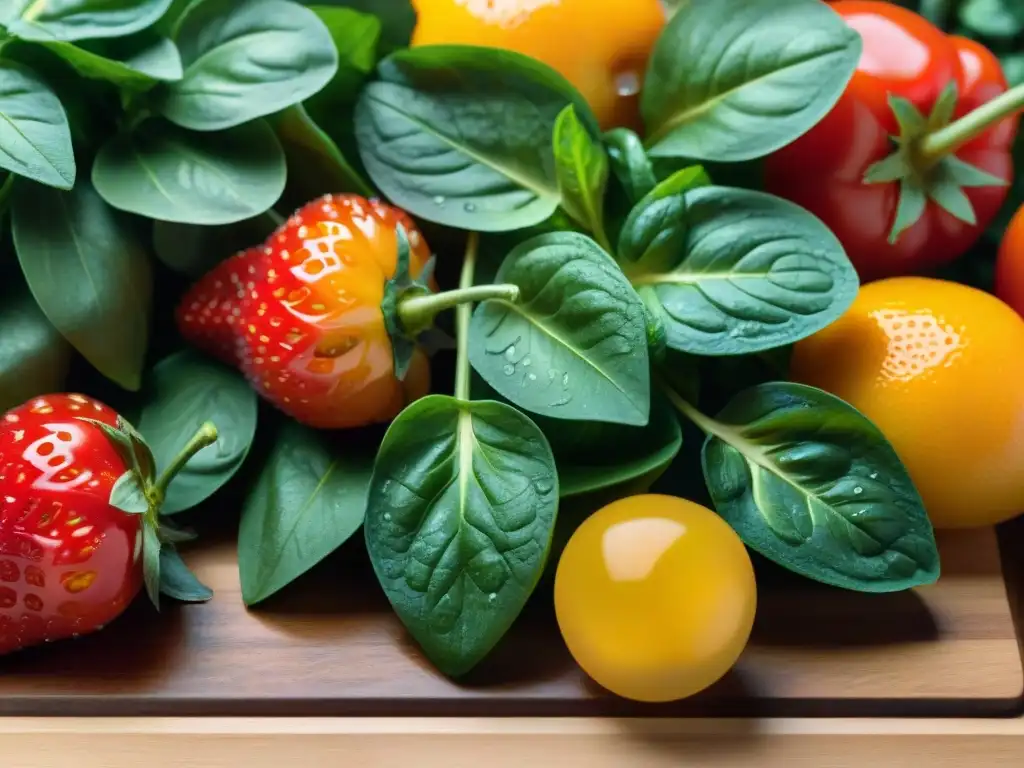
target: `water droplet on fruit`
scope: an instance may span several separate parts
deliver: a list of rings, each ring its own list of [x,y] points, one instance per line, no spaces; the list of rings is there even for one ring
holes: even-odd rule
[[[515,373],[515,366],[511,364],[504,365],[503,371],[505,375],[510,376]]]
[[[637,95],[641,89],[641,83],[639,73],[634,70],[628,70],[614,74],[614,81],[616,92],[620,97],[629,97]]]

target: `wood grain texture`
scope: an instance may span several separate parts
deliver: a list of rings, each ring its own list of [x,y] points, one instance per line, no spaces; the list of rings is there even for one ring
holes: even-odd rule
[[[343,765],[347,768],[373,768],[414,765],[419,768],[520,768],[524,765],[594,768],[846,768],[873,766],[898,768],[1019,768],[1024,750],[1024,720],[809,719],[727,720],[700,719],[658,720],[501,718],[207,719],[86,719],[68,718],[44,720],[0,719],[0,738],[6,764],[23,768],[177,768],[188,766],[198,768],[278,768],[299,756],[307,766]]]
[[[158,619],[144,600],[100,634],[0,659],[0,715],[208,716],[590,716],[594,715],[785,716],[967,716],[1012,714],[1022,707],[1024,675],[994,532],[987,529],[944,536],[941,541],[944,575],[938,585],[896,595],[863,595],[819,586],[759,562],[759,607],[753,642],[734,671],[705,693],[683,703],[648,707],[614,698],[587,681],[567,654],[553,619],[549,585],[538,588],[538,595],[496,652],[460,686],[443,678],[423,659],[375,584],[357,540],[281,595],[249,613],[242,605],[232,543],[212,541],[188,553],[187,559],[217,596],[206,606],[171,606]]]

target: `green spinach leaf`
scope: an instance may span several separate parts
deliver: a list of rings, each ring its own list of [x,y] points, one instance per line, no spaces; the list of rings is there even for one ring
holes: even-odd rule
[[[653,190],[657,183],[652,164],[646,153],[641,140],[637,134],[630,129],[618,128],[607,132],[604,137],[611,169],[625,192],[630,204],[635,204]]]
[[[777,0],[768,3],[743,0],[683,3],[668,25],[651,57],[641,101],[651,155],[734,162],[762,157],[793,141],[819,122],[838,101],[859,63],[862,47],[861,37],[821,0]]]
[[[258,403],[256,393],[238,373],[194,352],[188,351],[175,354],[159,362],[146,379],[142,409],[137,428],[149,444],[161,472],[173,462],[182,448],[206,421],[212,421],[218,429],[218,441],[197,453],[177,475],[169,487],[161,510],[163,514],[175,514],[195,507],[211,496],[232,478],[245,461],[256,432]]]
[[[619,259],[627,271],[640,274],[665,270],[678,263],[685,253],[688,233],[687,212],[685,194],[696,187],[711,185],[710,179],[701,166],[692,166],[678,172],[659,184],[634,207],[627,218],[620,235],[619,244]]]
[[[389,53],[396,49],[408,47],[417,19],[415,10],[409,0],[303,0],[304,4],[318,10],[322,7],[333,8],[349,8],[367,15],[372,15],[378,19],[382,29],[381,43],[385,52]]]
[[[508,231],[538,224],[552,215],[561,203],[551,139],[557,117],[568,104],[573,104],[582,123],[596,135],[596,123],[585,101],[564,78],[540,62],[505,50],[461,46],[423,46],[394,54],[379,65],[380,81],[366,86],[356,107],[356,135],[362,160],[372,180],[394,203],[418,217],[457,228],[485,232]]]
[[[838,240],[816,217],[796,205],[764,193],[710,186],[690,190],[685,197],[690,232],[685,250],[678,254],[680,260],[658,271],[631,275],[633,284],[648,305],[663,318],[670,348],[699,355],[732,355],[753,353],[795,342],[830,324],[848,308],[858,292],[858,277]]]
[[[5,0],[7,7],[0,11],[0,22],[12,34],[24,40],[47,42],[122,37],[142,30],[154,24],[170,7],[172,0]]]
[[[180,80],[183,75],[182,63],[177,48],[169,38],[145,32],[133,36],[106,41],[92,41],[75,44],[63,42],[42,43],[46,47],[65,60],[80,74],[85,77],[110,82],[123,88],[135,91],[144,91],[160,83]]]
[[[934,582],[939,576],[940,565],[933,529],[909,474],[884,436],[868,419],[842,400],[815,388],[789,383],[768,383],[739,394],[714,420],[702,425],[709,434],[702,458],[708,488],[719,512],[751,548],[792,571],[827,584],[864,592],[890,592]]]
[[[650,375],[643,304],[611,257],[584,234],[563,232],[536,237],[514,248],[500,268],[495,282],[516,284],[520,289],[520,301],[488,300],[477,306],[472,319],[469,353],[471,364],[484,380],[507,400],[529,411],[555,418],[646,425],[650,406]]]
[[[80,179],[72,191],[64,192],[27,181],[17,182],[14,195],[12,226],[17,255],[30,290],[47,318],[82,355],[104,375],[127,390],[138,390],[148,341],[153,285],[150,259],[136,239],[129,219],[108,206],[86,179]]]
[[[186,131],[159,119],[149,119],[131,133],[115,136],[98,153],[92,174],[97,190],[112,205],[122,210],[163,221],[209,225],[229,224],[261,214],[277,201],[285,187],[286,165],[283,151],[271,127],[261,120],[221,132],[203,134]]]
[[[0,167],[41,183],[62,189],[70,189],[76,181],[76,167],[68,118],[59,99],[42,79],[28,68],[14,62],[0,60]]]
[[[205,0],[189,7],[179,21],[176,38],[185,67],[183,80],[167,88],[157,107],[164,116],[182,127],[203,131],[216,131],[237,126],[297,104],[316,93],[333,78],[338,68],[338,54],[330,33],[314,12],[288,0]]]
[[[353,535],[363,523],[372,468],[372,451],[359,450],[347,440],[333,440],[329,434],[309,429],[291,421],[285,421],[258,482],[245,501],[239,531],[239,563],[243,600],[250,606],[265,600],[295,580],[334,551]]]
[[[8,287],[0,295],[0,412],[4,412],[44,393],[62,391],[70,364],[71,347],[49,321],[21,282],[6,280]]]
[[[199,278],[221,262],[238,252],[244,250],[264,241],[276,227],[270,217],[263,215],[223,226],[203,226],[161,221],[155,221],[153,228],[153,245],[157,258],[174,272],[193,278]]]
[[[1024,6],[1017,0],[966,0],[959,8],[959,20],[970,31],[981,36],[998,39],[1011,39],[1024,33]]]
[[[514,408],[497,402],[468,402],[433,394],[412,404],[391,424],[377,457],[369,492],[365,530],[367,547],[377,576],[396,612],[431,660],[444,673],[455,677],[466,673],[491,651],[518,616],[541,576],[550,547],[558,503],[558,476],[549,444],[535,424]]]
[[[593,138],[576,114],[575,107],[569,105],[560,114],[555,124],[553,141],[557,181],[561,196],[561,204],[568,214],[596,237],[599,242],[606,242],[604,219],[604,201],[609,169],[608,157],[602,144]]]
[[[285,152],[288,170],[288,180],[283,200],[288,207],[296,209],[325,194],[353,192],[372,198],[373,192],[369,185],[349,163],[333,140],[313,121],[302,105],[296,105],[272,117],[270,121]]]

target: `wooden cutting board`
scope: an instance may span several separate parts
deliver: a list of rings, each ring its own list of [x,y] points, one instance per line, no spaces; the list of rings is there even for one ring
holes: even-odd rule
[[[588,681],[577,668],[560,640],[550,603],[550,585],[543,585],[506,640],[461,686],[444,679],[432,669],[391,612],[356,541],[260,610],[248,611],[242,605],[232,543],[223,540],[193,550],[188,558],[200,577],[217,591],[214,601],[204,606],[169,606],[160,617],[142,600],[102,633],[0,659],[0,715],[305,715],[615,715],[964,716],[1009,714],[1019,710],[1024,696],[1024,673],[994,531],[986,529],[941,537],[944,575],[936,585],[896,595],[864,595],[818,586],[759,562],[759,610],[752,643],[733,672],[706,693],[682,703],[664,706],[641,706],[612,697]]]

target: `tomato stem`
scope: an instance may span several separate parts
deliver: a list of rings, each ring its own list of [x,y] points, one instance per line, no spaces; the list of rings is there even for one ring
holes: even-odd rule
[[[152,493],[158,501],[162,501],[172,480],[199,451],[215,443],[218,437],[218,431],[215,425],[209,421],[204,423],[173,461],[160,475],[152,489]]]
[[[923,137],[917,148],[917,156],[927,166],[931,166],[943,158],[953,153],[998,122],[1012,117],[1024,107],[1024,84],[1009,90],[953,122]]]
[[[454,394],[457,399],[470,401],[470,366],[468,349],[472,302],[466,301],[457,305],[456,314],[457,351]],[[468,237],[458,291],[467,291],[473,288],[476,260],[479,243],[479,234],[471,231]],[[497,286],[482,286],[486,287],[499,287]]]
[[[440,293],[415,295],[400,300],[397,309],[398,317],[402,327],[407,333],[415,335],[429,328],[438,314],[452,308],[458,308],[487,300],[501,300],[514,303],[518,300],[520,292],[518,286],[507,284],[494,285],[461,286],[457,289]]]

